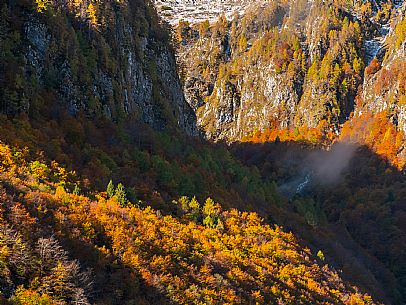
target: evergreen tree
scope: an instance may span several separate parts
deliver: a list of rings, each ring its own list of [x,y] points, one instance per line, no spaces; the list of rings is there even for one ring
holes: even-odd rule
[[[189,202],[189,206],[191,210],[191,215],[194,221],[199,221],[200,215],[200,205],[196,198],[197,197],[193,197],[191,201]]]
[[[200,206],[199,202],[197,201],[196,197],[193,197],[191,201],[189,203],[189,207],[193,210],[199,210]]]
[[[210,24],[208,20],[204,21],[199,24],[199,36],[201,37],[206,36],[204,35],[208,32],[210,25]]]
[[[358,74],[360,74],[363,68],[363,66],[361,60],[360,60],[356,57],[353,62],[353,67],[354,71]]]
[[[215,214],[215,205],[214,201],[210,198],[207,198],[204,205],[202,209],[202,212],[204,216],[211,216]]]
[[[325,260],[325,256],[323,252],[320,250],[317,252],[317,256],[320,260],[324,261]]]
[[[239,45],[239,50],[242,52],[246,51],[247,47],[247,41],[246,37],[244,33],[242,33],[239,38],[238,47]]]
[[[204,205],[202,209],[202,213],[204,218],[203,223],[206,226],[211,228],[215,228],[217,224],[219,208],[211,198],[207,198]]]
[[[210,216],[208,216],[204,218],[203,223],[206,227],[211,228],[215,228],[216,226],[216,222],[214,218]]]
[[[127,198],[125,189],[123,185],[124,184],[119,183],[115,191],[115,195],[117,199],[121,206],[126,206],[128,202],[127,203]]]
[[[78,195],[80,195],[81,190],[80,189],[78,185],[76,183],[73,191],[73,194]]]
[[[182,196],[178,201],[179,204],[183,212],[188,212],[189,210],[189,202],[190,202],[188,197],[186,196]]]
[[[224,225],[220,218],[217,220],[217,224],[216,227],[217,229],[222,231],[223,229],[224,231]]]
[[[114,196],[114,192],[115,192],[114,190],[115,188],[112,180],[110,180],[108,185],[107,188],[107,192],[106,190],[108,198],[110,198]]]
[[[97,25],[97,21],[96,10],[93,4],[91,2],[86,10],[87,16],[88,21],[91,26],[95,26]]]
[[[52,3],[52,1],[50,0],[36,0],[37,7],[37,11],[40,13],[41,13],[47,10],[48,8]]]

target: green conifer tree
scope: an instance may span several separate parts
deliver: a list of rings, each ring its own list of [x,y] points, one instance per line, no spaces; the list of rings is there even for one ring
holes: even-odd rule
[[[189,206],[191,210],[191,213],[190,213],[193,219],[193,220],[197,221],[201,218],[200,215],[200,204],[197,200],[196,197],[193,197],[191,201],[189,202]]]
[[[123,184],[119,183],[115,191],[115,195],[118,201],[122,207],[126,206],[128,202],[127,199],[126,192],[124,187]]]
[[[106,190],[108,198],[110,198],[114,196],[115,190],[114,190],[115,188],[112,180],[110,180]]]
[[[73,191],[74,196],[75,195],[80,195],[81,190],[80,189],[80,188],[76,183]]]

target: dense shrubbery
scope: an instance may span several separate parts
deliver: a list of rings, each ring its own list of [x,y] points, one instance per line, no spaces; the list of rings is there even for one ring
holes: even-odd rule
[[[202,206],[196,200],[183,197],[173,204],[179,208],[180,216],[164,216],[149,207],[141,209],[132,205],[122,208],[116,196],[108,199],[105,194],[93,194],[95,200],[65,191],[68,181],[59,177],[60,168],[55,169],[39,160],[27,161],[28,153],[0,143],[1,178],[0,241],[0,264],[3,268],[0,277],[1,298],[13,304],[87,304],[90,300],[97,303],[142,302],[147,303],[165,296],[171,301],[178,304],[241,304],[254,303],[261,304],[279,302],[286,304],[374,304],[369,296],[357,293],[340,279],[339,275],[326,266],[320,258],[318,263],[308,249],[302,248],[291,233],[286,233],[279,227],[270,228],[254,213],[242,213],[235,210],[225,211],[209,197]],[[92,270],[84,271],[82,265],[98,266],[100,270],[93,270],[108,277],[108,270],[118,268],[121,264],[129,269],[130,281],[127,288],[118,283],[108,283],[117,289],[112,297],[108,295],[109,287],[100,287],[100,278],[92,283],[93,277]],[[156,289],[156,296],[144,296],[138,285],[143,285]],[[35,168],[44,168],[36,175],[31,174],[31,166],[35,163]],[[68,260],[67,255],[77,257],[79,261]],[[66,246],[63,250],[58,239]],[[127,282],[125,277],[118,281]]]
[[[393,125],[387,123],[386,113],[382,113],[375,117],[367,113],[358,120],[353,120],[352,126],[344,126],[343,138],[357,144],[354,148],[329,158],[330,154],[334,155],[334,145],[331,151],[321,151],[303,142],[289,142],[256,144],[246,143],[234,146],[233,153],[248,166],[256,165],[262,176],[273,176],[283,192],[292,199],[283,208],[288,211],[285,221],[281,214],[273,214],[273,221],[294,228],[294,232],[306,240],[311,241],[314,247],[323,249],[323,253],[334,257],[331,262],[335,263],[351,277],[361,281],[368,286],[376,279],[382,283],[378,286],[382,288],[392,297],[392,301],[387,303],[401,304],[405,297],[405,267],[406,258],[402,249],[406,243],[405,226],[405,200],[406,180],[403,172],[397,169],[404,164],[395,156],[403,137],[401,132],[397,132]],[[300,215],[312,229],[307,229],[303,223],[296,223],[295,215]],[[297,189],[299,184],[306,180],[305,176],[309,177],[309,184],[298,193]],[[354,271],[364,264],[374,267],[368,271]],[[330,174],[335,177],[332,182],[329,178]],[[321,170],[322,175],[316,174]],[[368,149],[369,144],[373,150]]]
[[[111,177],[115,185],[121,182],[127,186],[127,198],[132,201],[145,200],[164,210],[169,208],[163,203],[181,195],[196,196],[201,199],[211,195],[228,207],[247,208],[247,202],[256,202],[261,206],[273,205],[278,197],[274,181],[270,178],[260,177],[255,167],[245,167],[231,155],[225,145],[211,146],[197,139],[190,139],[176,133],[156,133],[144,125],[129,121],[118,126],[106,120],[94,122],[81,118],[74,119],[65,115],[58,123],[54,120],[35,122],[23,117],[11,121],[4,117],[0,124],[0,131],[3,135],[1,140],[14,145],[27,146],[33,151],[42,150],[45,157],[67,165],[73,170],[78,170],[82,182],[78,186],[85,192],[90,189],[104,190]]]

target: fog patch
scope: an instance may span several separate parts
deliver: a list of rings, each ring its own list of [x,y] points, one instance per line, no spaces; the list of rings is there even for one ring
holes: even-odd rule
[[[290,198],[297,194],[300,194],[320,185],[326,186],[336,184],[341,181],[343,172],[347,167],[357,148],[355,145],[343,142],[336,142],[328,151],[313,151],[301,157],[301,160],[296,160],[295,162],[299,168],[298,173],[294,178],[279,186],[279,190],[284,194]],[[291,160],[286,161],[291,162]]]
[[[314,154],[309,157],[309,162],[311,167],[314,174],[314,178],[318,183],[323,184],[333,184],[338,182],[342,176],[342,172],[348,166],[351,159],[353,157],[357,147],[355,145],[342,142],[338,142],[333,145],[329,151]]]

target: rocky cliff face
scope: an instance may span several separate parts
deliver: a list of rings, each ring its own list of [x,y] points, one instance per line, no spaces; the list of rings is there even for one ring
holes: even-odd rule
[[[366,74],[363,84],[359,103],[356,108],[355,113],[357,117],[366,111],[371,111],[377,113],[384,111],[388,111],[389,119],[401,130],[406,133],[406,94],[405,90],[406,70],[406,2],[398,5],[387,25],[389,29],[380,49],[383,57],[382,63],[375,66],[371,65],[370,72]]]
[[[206,103],[197,109],[198,124],[206,131],[206,135],[212,139],[240,139],[250,131],[263,128],[265,126],[269,126],[271,118],[277,114],[280,119],[279,127],[286,127],[293,123],[295,112],[295,106],[299,100],[299,92],[300,88],[295,87],[294,80],[288,80],[286,73],[279,74],[267,69],[269,67],[258,66],[245,73],[235,85],[232,81],[216,81],[213,92]]]
[[[241,140],[245,135],[271,127],[276,128],[316,127],[326,122],[330,131],[337,132],[341,123],[347,119],[354,108],[354,99],[362,80],[365,56],[363,45],[364,38],[363,33],[367,25],[359,20],[356,14],[350,14],[340,4],[322,3],[299,0],[290,3],[280,2],[252,4],[242,17],[235,17],[231,22],[221,18],[211,26],[182,24],[176,29],[179,41],[178,60],[185,72],[185,91],[188,102],[197,112],[199,126],[203,129],[207,137],[216,140],[224,139],[228,141]]]
[[[404,58],[404,44],[397,42],[400,31],[394,30],[404,17],[403,1],[354,3],[353,4],[297,0],[290,2],[251,2],[240,16],[231,14],[228,21],[221,17],[216,21],[204,14],[211,22],[210,26],[206,23],[197,24],[183,23],[177,27],[176,33],[179,44],[178,51],[178,61],[184,72],[184,88],[188,103],[196,110],[199,126],[209,139],[235,141],[255,131],[270,128],[284,128],[293,129],[305,126],[311,128],[323,128],[338,135],[341,126],[354,110],[360,112],[365,107],[375,112],[390,108],[398,114],[392,118],[402,130],[404,125],[403,106],[393,100],[400,100],[403,77],[397,81],[387,80],[387,72],[397,79],[400,72],[399,64]],[[367,73],[364,78],[364,70],[376,56],[385,68],[381,72],[371,75]],[[377,92],[377,84],[382,82],[382,77],[392,84]],[[233,3],[223,3],[227,8],[213,5],[213,9],[227,11]],[[187,3],[181,2],[188,20],[194,17],[186,13]],[[356,109],[356,100],[364,100],[364,106]],[[177,18],[169,15],[165,17],[172,22]]]
[[[20,65],[21,73],[24,82],[30,83],[32,90],[21,93],[26,99],[20,98],[17,106],[5,101],[2,112],[13,113],[23,111],[32,112],[43,97],[44,90],[49,91],[57,102],[65,107],[73,116],[82,111],[91,116],[104,116],[114,120],[127,116],[133,116],[159,130],[163,129],[173,121],[189,135],[197,136],[196,119],[194,113],[185,100],[176,70],[176,64],[174,54],[168,46],[167,34],[154,20],[156,15],[145,13],[147,5],[142,1],[131,1],[120,4],[110,4],[98,7],[92,6],[95,11],[94,21],[90,20],[89,2],[82,2],[80,8],[71,7],[68,2],[64,5],[56,4],[34,13],[29,8],[22,8],[19,15],[23,24],[16,26],[11,19],[5,25],[20,35],[18,52],[21,59]],[[11,13],[12,7],[4,7],[3,14]],[[16,84],[5,84],[11,87]]]

